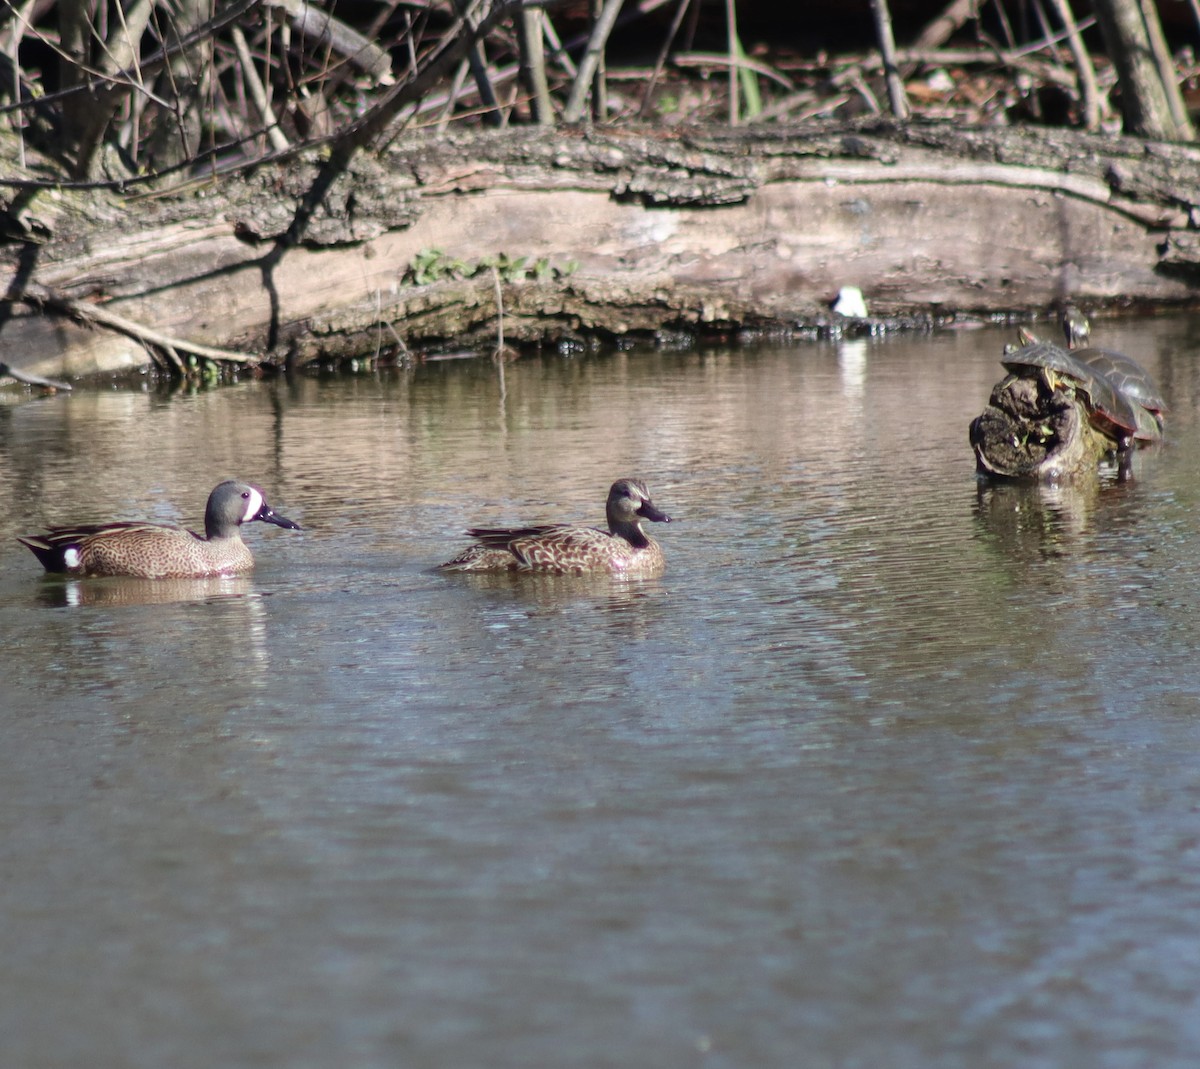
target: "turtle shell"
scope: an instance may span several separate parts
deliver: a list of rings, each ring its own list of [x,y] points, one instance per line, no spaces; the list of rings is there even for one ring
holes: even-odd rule
[[[1071,355],[1079,362],[1105,378],[1120,392],[1130,400],[1157,415],[1166,410],[1166,405],[1153,379],[1143,366],[1132,358],[1122,353],[1096,348],[1087,348],[1072,351]]]
[[[1101,373],[1077,359],[1077,355],[1049,342],[1035,341],[1005,355],[1002,364],[1011,374],[1020,375],[1036,368],[1052,391],[1063,385],[1071,386],[1083,401],[1093,422],[1098,428],[1118,442],[1139,434],[1139,424],[1136,406]]]

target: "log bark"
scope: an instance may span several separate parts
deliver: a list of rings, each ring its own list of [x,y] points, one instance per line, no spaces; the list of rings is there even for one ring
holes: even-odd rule
[[[666,331],[805,333],[831,319],[827,304],[843,285],[862,288],[874,316],[922,319],[1042,310],[1056,302],[1187,306],[1200,294],[1200,149],[1046,129],[979,130],[872,120],[855,126],[673,131],[523,129],[409,138],[374,156],[360,154],[327,189],[299,246],[277,251],[323,162],[316,152],[165,192],[16,189],[4,198],[6,231],[21,238],[0,252],[6,299],[0,307],[0,350],[9,366],[55,379],[147,366],[147,350],[136,337],[50,311],[94,304],[180,344],[244,352],[252,366],[370,354],[400,338],[409,348],[485,346],[494,341],[498,305],[491,268],[497,267],[508,340],[552,344]]]

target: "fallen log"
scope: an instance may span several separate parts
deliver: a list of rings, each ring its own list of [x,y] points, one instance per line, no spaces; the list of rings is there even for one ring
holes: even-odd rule
[[[950,125],[869,121],[854,127],[816,125],[750,130],[511,130],[408,137],[375,155],[358,154],[323,193],[298,244],[283,241],[325,162],[316,151],[164,188],[112,190],[14,187],[4,199],[6,232],[18,238],[0,252],[6,299],[0,306],[0,344],[10,367],[58,380],[149,366],[155,347],[221,364],[221,352],[241,355],[240,369],[366,356],[391,349],[490,348],[501,308],[510,343],[568,344],[633,335],[805,334],[832,321],[828,303],[844,285],[862,289],[873,317],[919,321],[1040,311],[1068,297],[1091,305],[1188,306],[1200,298],[1200,149],[1049,129],[967,130]],[[108,314],[80,315],[90,305]]]

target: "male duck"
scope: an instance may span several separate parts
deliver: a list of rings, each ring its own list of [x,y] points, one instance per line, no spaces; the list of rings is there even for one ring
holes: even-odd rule
[[[267,503],[262,490],[245,482],[229,480],[215,486],[206,505],[204,537],[182,527],[146,522],[124,522],[51,528],[44,534],[17,539],[32,550],[48,572],[95,576],[123,576],[143,578],[198,578],[245,573],[253,568],[253,557],[240,535],[240,524],[260,520],[286,529],[301,530],[300,525],[275,513]]]
[[[642,521],[671,522],[671,518],[653,504],[643,481],[626,478],[613,483],[605,506],[609,531],[571,524],[553,524],[513,528],[472,528],[466,532],[476,543],[440,567],[453,571],[537,573],[554,575],[610,573],[614,575],[652,576],[662,571],[666,563],[660,545],[644,533]]]

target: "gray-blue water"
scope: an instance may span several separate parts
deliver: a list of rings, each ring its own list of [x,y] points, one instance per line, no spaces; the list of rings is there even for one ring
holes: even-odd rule
[[[1032,490],[977,487],[965,427],[984,406],[1008,332],[980,331],[833,346],[526,359],[506,367],[504,395],[488,361],[435,363],[411,372],[256,383],[186,397],[97,389],[0,408],[0,1064],[25,1067],[468,1066],[1191,1067],[1200,1048],[1200,543],[1198,523],[1200,323],[1183,319],[1096,324],[1094,339],[1150,364],[1171,403],[1166,446],[1138,456],[1132,481]],[[249,579],[166,583],[47,580],[15,536],[51,523],[120,517],[200,523],[207,490],[230,473],[252,480],[307,530],[247,529],[259,566]],[[432,571],[462,546],[465,525],[569,518],[600,523],[609,482],[637,474],[679,523],[654,528],[669,557],[665,577],[639,582],[483,579]]]

